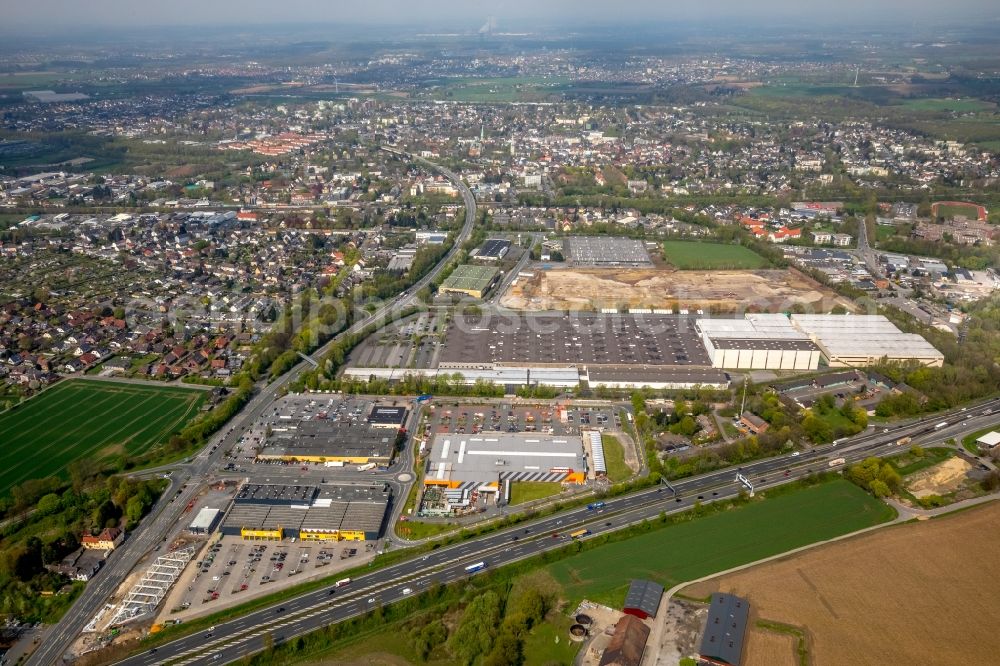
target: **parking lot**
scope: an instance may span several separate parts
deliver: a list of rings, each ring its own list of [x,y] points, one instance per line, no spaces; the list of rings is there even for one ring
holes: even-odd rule
[[[374,556],[375,543],[361,542],[341,542],[245,541],[238,536],[216,536],[186,568],[165,606],[161,620],[189,617],[212,611],[319,576],[326,576],[370,561]]]
[[[482,432],[532,432],[557,435],[579,435],[582,429],[617,430],[622,427],[617,413],[612,407],[599,408],[555,407],[551,405],[528,406],[505,404],[472,405],[445,401],[435,401],[426,409],[425,435],[446,433],[453,434],[476,434]]]

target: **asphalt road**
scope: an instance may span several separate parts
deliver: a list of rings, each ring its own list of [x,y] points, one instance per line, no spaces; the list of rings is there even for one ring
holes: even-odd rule
[[[225,664],[264,649],[268,634],[275,644],[366,612],[422,591],[436,582],[447,583],[470,576],[465,567],[483,561],[486,570],[566,545],[572,531],[585,528],[594,536],[660,515],[689,509],[696,501],[705,503],[735,497],[742,487],[735,480],[736,469],[726,469],[606,501],[606,506],[596,511],[579,508],[444,548],[357,578],[339,590],[331,587],[308,593],[170,643],[152,651],[118,662],[130,666],[150,666],[154,664]],[[874,430],[842,442],[748,464],[738,469],[758,490],[792,481],[812,473],[831,470],[830,461],[843,457],[848,465],[870,456],[890,454],[905,449],[896,443],[901,437],[913,438],[907,446],[930,443],[973,432],[996,422],[1000,399],[994,399],[974,407]]]
[[[275,400],[284,386],[293,381],[304,371],[315,366],[303,360],[285,374],[268,384],[259,383],[259,390],[228,426],[218,432],[197,456],[188,463],[177,466],[171,479],[171,483],[151,512],[108,559],[105,565],[89,583],[73,605],[47,635],[45,642],[26,662],[28,666],[45,666],[62,663],[64,655],[80,632],[104,605],[110,596],[144,556],[163,540],[170,529],[180,518],[185,507],[197,494],[202,481],[219,468],[223,454],[236,444],[242,434]],[[476,203],[472,193],[455,173],[421,158],[410,156],[402,151],[386,149],[396,154],[419,162],[429,168],[438,171],[451,181],[461,193],[466,207],[466,220],[452,249],[429,273],[403,294],[382,306],[368,318],[357,322],[314,352],[314,358],[322,358],[334,343],[345,336],[360,331],[372,321],[382,322],[416,301],[416,292],[429,284],[459,252],[462,244],[471,234],[475,219]]]

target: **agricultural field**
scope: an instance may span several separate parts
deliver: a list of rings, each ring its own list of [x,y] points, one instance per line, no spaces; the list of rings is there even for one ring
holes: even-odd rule
[[[755,269],[768,267],[767,260],[744,246],[690,241],[665,241],[663,245],[664,259],[680,270]]]
[[[773,270],[674,270],[654,268],[562,268],[548,270],[535,270],[533,277],[519,280],[504,293],[500,300],[501,304],[515,310],[539,311],[552,310],[594,310],[625,307],[705,309],[715,312],[737,312],[750,309],[763,312],[783,312],[798,304],[819,311],[828,311],[838,304],[851,311],[855,310],[854,304],[795,269]]]
[[[621,607],[631,578],[650,578],[667,587],[816,542],[891,520],[895,511],[846,480],[839,479],[782,494],[738,508],[670,526],[624,541],[608,544],[551,564],[547,568],[562,586],[566,597],[574,603],[584,598],[614,607]]]
[[[1000,544],[1000,532],[994,528],[1000,519],[1000,503],[995,502],[937,519],[907,524],[822,547],[686,588],[682,594],[700,599],[720,590],[737,593],[750,599],[751,621],[767,620],[801,628],[808,639],[809,664],[918,663],[933,666],[951,664],[994,663],[1000,650],[1000,636],[982,629],[1000,621],[1000,578],[986,574],[972,563],[993,562]],[[774,650],[774,644],[758,644],[755,631],[751,631],[746,654],[748,663],[764,663],[753,655]],[[800,663],[789,650],[786,659],[767,661],[776,665]]]
[[[97,460],[140,455],[167,438],[197,414],[207,395],[203,390],[75,379],[65,381],[0,415],[0,438],[4,443],[0,456],[0,493],[6,493],[13,486],[28,479],[57,475],[65,476],[68,466],[74,461],[85,457]]]
[[[996,105],[974,98],[951,99],[946,98],[927,98],[923,99],[907,99],[901,105],[914,111],[967,113],[994,110]]]

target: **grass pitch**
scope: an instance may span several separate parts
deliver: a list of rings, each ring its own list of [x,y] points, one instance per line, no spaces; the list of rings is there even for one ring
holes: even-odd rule
[[[0,450],[0,493],[6,493],[13,486],[26,480],[56,475],[64,476],[70,463],[85,456],[99,460],[121,455],[134,456],[142,454],[177,431],[196,414],[207,395],[206,391],[167,386],[152,386],[76,379],[65,381],[0,415],[0,440],[5,444]]]
[[[676,268],[684,270],[696,269],[709,270],[734,269],[760,269],[768,266],[767,260],[744,246],[690,241],[664,241],[663,246],[664,258]]]

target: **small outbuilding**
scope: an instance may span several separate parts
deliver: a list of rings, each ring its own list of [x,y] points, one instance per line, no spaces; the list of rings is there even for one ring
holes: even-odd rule
[[[624,613],[635,616],[641,619],[646,619],[650,617],[656,617],[657,612],[663,592],[663,587],[655,582],[646,580],[633,580],[628,591],[623,609]]]
[[[1000,445],[1000,432],[996,431],[991,431],[976,439],[976,442],[980,450],[992,449]]]
[[[187,529],[194,534],[207,534],[213,531],[222,515],[222,512],[217,508],[204,507],[199,512]]]

